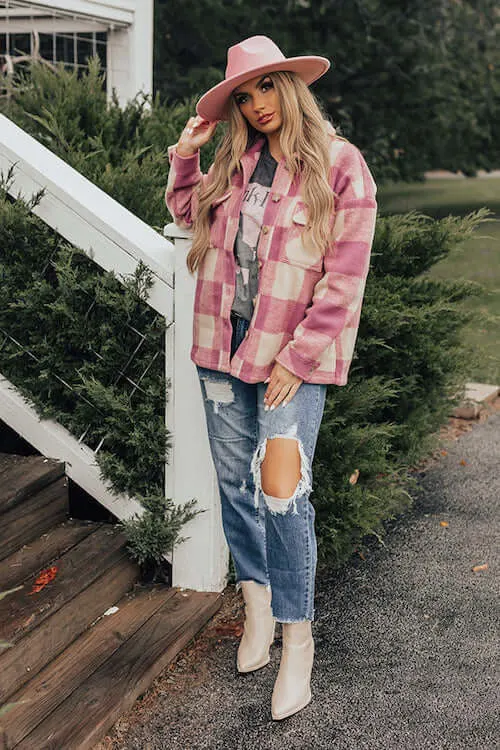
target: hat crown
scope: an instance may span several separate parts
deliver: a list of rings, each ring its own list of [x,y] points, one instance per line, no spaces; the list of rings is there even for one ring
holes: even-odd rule
[[[286,59],[284,55],[276,44],[269,38],[265,36],[253,36],[229,48],[225,75],[226,79],[268,64],[276,63]]]

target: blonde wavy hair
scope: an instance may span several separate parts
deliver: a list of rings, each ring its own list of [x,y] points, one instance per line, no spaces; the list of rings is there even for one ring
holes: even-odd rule
[[[299,173],[302,179],[302,198],[308,210],[308,222],[305,228],[303,238],[306,248],[318,250],[324,254],[332,233],[334,212],[334,195],[328,181],[330,167],[329,150],[329,139],[324,116],[316,99],[306,84],[297,74],[290,72],[272,72],[268,74],[272,80],[279,98],[283,123],[280,133],[280,146],[293,178]],[[188,270],[192,273],[198,268],[210,246],[211,204],[230,189],[232,176],[235,170],[241,170],[241,157],[260,134],[253,129],[241,113],[235,98],[231,96],[228,128],[215,156],[208,185],[198,188],[198,206],[193,223],[193,242],[187,257]]]

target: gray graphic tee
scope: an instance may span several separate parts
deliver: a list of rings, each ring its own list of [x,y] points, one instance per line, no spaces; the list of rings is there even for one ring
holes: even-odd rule
[[[244,195],[239,221],[239,227],[234,248],[236,263],[236,287],[232,310],[243,318],[250,320],[253,314],[254,304],[258,288],[258,262],[256,249],[258,244],[265,209],[277,166],[277,162],[271,155],[266,141],[256,166]]]

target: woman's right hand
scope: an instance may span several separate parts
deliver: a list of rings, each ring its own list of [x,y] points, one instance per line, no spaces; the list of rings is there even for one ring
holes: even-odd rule
[[[192,155],[197,152],[199,148],[209,142],[213,135],[219,121],[210,122],[198,116],[189,118],[178,142],[176,150],[179,155],[187,157]]]

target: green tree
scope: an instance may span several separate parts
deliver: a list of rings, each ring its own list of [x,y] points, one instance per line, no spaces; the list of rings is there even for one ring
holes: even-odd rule
[[[265,34],[273,38],[289,57],[298,54],[323,54],[333,61],[332,69],[313,86],[335,125],[363,150],[378,180],[418,178],[427,169],[445,166],[451,170],[500,167],[499,140],[497,125],[500,102],[500,55],[497,0],[294,0],[260,3],[258,9],[243,0],[156,0],[155,87],[168,102],[199,95],[223,78],[226,61],[226,49],[249,35]]]

